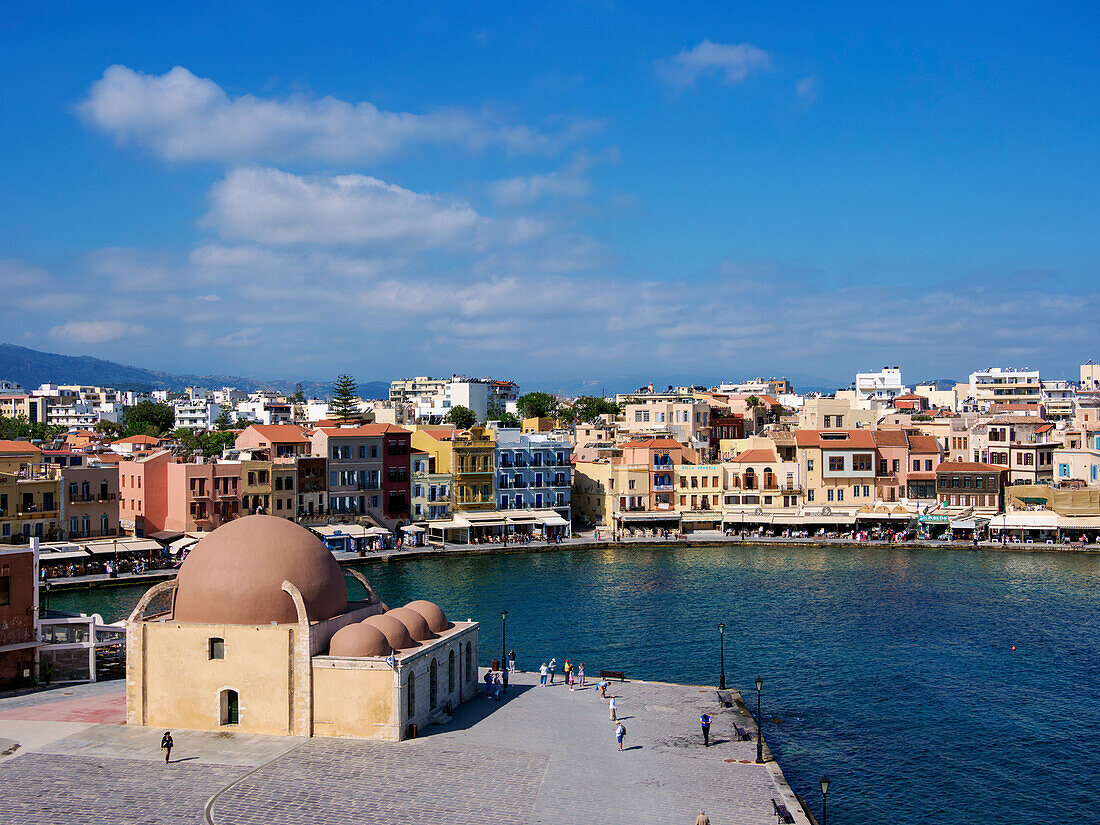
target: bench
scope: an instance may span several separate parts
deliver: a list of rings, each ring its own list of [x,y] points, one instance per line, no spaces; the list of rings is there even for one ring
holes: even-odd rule
[[[730,708],[734,706],[734,701],[732,692],[728,690],[718,690],[717,693],[718,700],[721,706],[725,708]]]
[[[617,679],[621,682],[625,682],[625,676],[623,672],[607,670],[601,670],[599,675],[601,680]]]
[[[774,812],[779,823],[786,823],[788,824],[796,822],[793,816],[787,808],[784,803],[773,798],[773,804]]]
[[[734,726],[739,741],[750,741],[753,737],[750,731],[735,723]]]

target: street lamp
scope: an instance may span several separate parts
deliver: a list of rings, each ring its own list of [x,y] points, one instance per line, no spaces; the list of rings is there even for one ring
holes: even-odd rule
[[[508,614],[506,610],[501,610],[502,626],[502,665],[507,662],[506,649],[506,635],[505,631],[506,625],[506,619]]]
[[[830,784],[830,779],[826,776],[822,776],[820,780],[820,785],[822,796],[822,825],[827,825],[827,808],[826,806],[828,789]]]
[[[758,727],[757,750],[756,763],[761,764],[764,762],[762,748],[762,726],[761,701],[762,679],[758,676],[755,680],[755,684],[758,696],[757,709],[757,723]]]
[[[719,689],[724,690],[726,686],[724,666],[724,623],[719,623],[718,626],[720,637],[720,674]]]

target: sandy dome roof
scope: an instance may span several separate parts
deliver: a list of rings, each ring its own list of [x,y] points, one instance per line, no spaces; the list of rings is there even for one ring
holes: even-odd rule
[[[406,609],[414,611],[424,617],[430,629],[435,633],[440,633],[449,629],[453,626],[447,619],[441,608],[437,605],[429,601],[423,600],[415,600],[405,606]]]
[[[422,642],[438,638],[432,631],[426,619],[422,614],[407,607],[387,611],[384,615],[399,621],[407,628],[412,639],[417,642]]]
[[[253,515],[227,522],[195,544],[181,566],[177,577],[173,616],[176,621],[254,625],[297,622],[297,615],[292,598],[281,589],[284,580],[289,581],[301,591],[309,620],[326,620],[347,610],[347,590],[342,571],[332,554],[310,531],[288,520],[267,515]]]
[[[383,633],[389,645],[396,650],[406,650],[418,647],[418,643],[412,639],[406,626],[396,618],[392,618],[385,614],[370,616],[361,623],[375,628]]]
[[[359,622],[345,626],[337,631],[330,640],[329,655],[336,656],[359,657],[369,657],[388,656],[391,651],[391,647],[384,633],[376,627]]]

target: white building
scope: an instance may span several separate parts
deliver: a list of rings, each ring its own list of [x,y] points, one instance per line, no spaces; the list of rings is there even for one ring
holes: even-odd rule
[[[969,377],[969,399],[981,410],[987,410],[992,404],[1013,403],[1030,403],[1037,404],[1041,402],[1041,380],[1039,370],[992,367],[985,370],[971,373]]]
[[[214,429],[215,422],[222,412],[222,406],[204,398],[197,398],[192,400],[185,399],[177,400],[173,405],[175,416],[175,428],[195,430],[210,430]]]
[[[901,370],[898,366],[884,367],[879,372],[857,373],[855,381],[854,408],[865,410],[891,406],[894,398],[909,392],[909,389],[902,384]]]
[[[454,407],[463,406],[472,410],[481,422],[485,420],[490,406],[499,406],[515,414],[519,388],[515,382],[480,378],[471,379],[461,375],[453,375],[449,378],[439,379],[423,376],[391,382],[389,401],[411,403],[415,407],[417,421],[424,423],[440,422]]]
[[[1053,419],[1072,419],[1076,411],[1076,387],[1067,380],[1042,380],[1040,387],[1041,403],[1045,409],[1047,417]]]

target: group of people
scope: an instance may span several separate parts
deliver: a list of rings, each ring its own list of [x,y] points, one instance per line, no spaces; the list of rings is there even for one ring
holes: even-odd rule
[[[566,659],[563,666],[563,674],[566,682],[572,691],[578,686],[582,687],[586,685],[585,666],[584,662],[574,665],[570,660]],[[557,667],[557,659],[552,657],[548,663],[544,661],[539,668],[540,679],[539,686],[553,685]]]
[[[535,541],[544,541],[551,544],[560,544],[563,537],[559,532],[545,536],[529,533],[517,532],[504,537],[500,535],[474,536],[470,538],[470,544],[482,545],[487,544],[529,544]]]
[[[507,692],[509,677],[509,669],[505,668],[499,672],[496,672],[491,670],[487,671],[484,677],[486,698],[500,701],[503,693]]]
[[[101,574],[116,575],[120,573],[140,574],[150,570],[170,568],[174,566],[171,562],[165,560],[149,559],[139,559],[120,558],[116,564],[111,558],[101,562],[89,560],[78,565],[71,562],[67,564],[44,564],[40,569],[40,576],[42,580],[73,577],[77,576]]]

